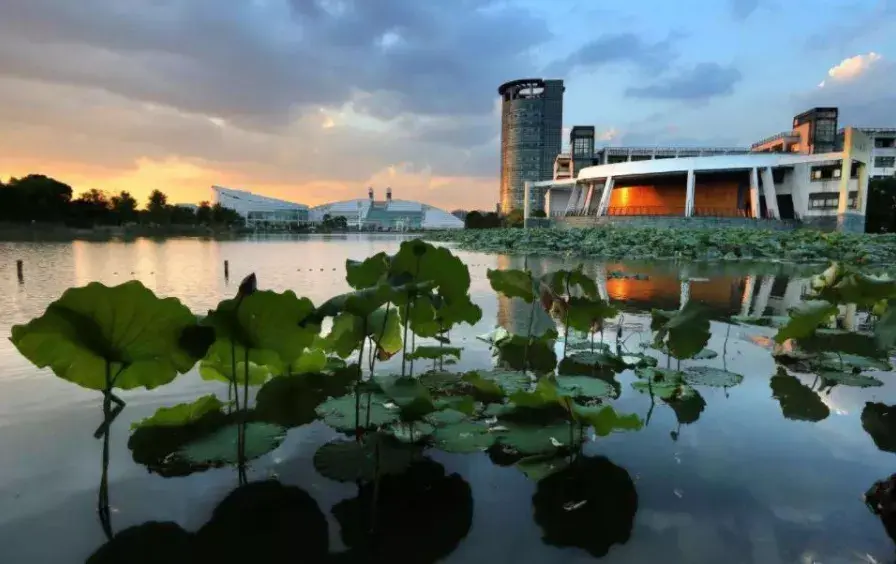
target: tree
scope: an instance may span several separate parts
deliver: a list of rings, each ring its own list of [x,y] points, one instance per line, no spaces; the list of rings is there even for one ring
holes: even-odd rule
[[[177,225],[192,225],[196,224],[196,212],[191,207],[180,205],[176,205],[172,206],[169,206],[168,212],[171,223]]]
[[[546,218],[547,216],[545,211],[541,210],[535,210],[532,215],[535,218]]]
[[[239,213],[232,209],[224,207],[219,203],[215,203],[211,209],[211,214],[212,222],[216,224],[232,227],[242,226],[244,223],[244,218]]]
[[[97,225],[112,223],[112,217],[110,201],[106,193],[95,188],[83,193],[76,199],[71,202],[68,211],[68,219],[67,223],[80,227],[88,228]]]
[[[149,219],[152,223],[161,224],[169,223],[170,217],[167,196],[162,192],[158,190],[153,190],[149,197],[147,207],[147,211]]]
[[[507,227],[522,227],[524,219],[523,218],[523,211],[519,209],[513,209],[507,215],[504,219],[504,222]]]
[[[208,201],[202,201],[196,211],[196,220],[198,224],[205,225],[209,225],[212,221],[212,210],[211,206]]]
[[[865,231],[869,233],[879,233],[883,232],[892,233],[896,232],[896,177],[871,180],[868,189],[868,200],[866,210],[866,222]]]
[[[109,202],[112,210],[112,214],[115,220],[119,225],[136,221],[138,216],[137,211],[137,200],[127,191],[121,191],[120,193],[111,197]]]
[[[71,186],[41,174],[33,174],[20,178],[11,178],[4,190],[12,189],[13,193],[4,193],[4,201],[14,206],[2,210],[4,218],[16,221],[63,221],[68,214],[72,196],[72,190]]]

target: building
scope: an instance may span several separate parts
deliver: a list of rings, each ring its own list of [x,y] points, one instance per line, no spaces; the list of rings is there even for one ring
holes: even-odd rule
[[[310,213],[312,223],[321,223],[325,215],[346,217],[349,229],[385,231],[402,231],[426,229],[456,229],[464,227],[464,221],[445,211],[419,202],[393,199],[391,189],[387,188],[385,200],[379,201],[375,200],[374,188],[368,188],[368,198],[357,199],[326,204],[313,208]]]
[[[792,153],[809,154],[833,152],[838,148],[837,128],[839,112],[836,107],[815,107],[794,117],[791,130],[774,135],[752,145],[751,150],[757,152]]]
[[[218,203],[222,206],[233,210],[240,214],[245,220],[248,227],[275,227],[286,228],[292,226],[306,225],[310,222],[309,207],[305,205],[258,195],[246,191],[227,188],[219,186],[212,186],[213,203]]]
[[[879,179],[896,176],[896,128],[858,128],[870,138],[872,146],[871,153],[871,160],[869,170],[869,174],[872,179]],[[838,133],[838,139],[842,143],[843,136],[845,135],[845,130],[841,129]]]
[[[801,153],[758,152],[634,160],[584,167],[576,178],[526,183],[524,217],[528,220],[533,209],[543,209],[549,217],[567,225],[584,226],[646,218],[650,224],[661,225],[658,217],[673,218],[667,224],[695,225],[695,218],[711,218],[711,223],[752,224],[758,219],[795,220],[826,230],[863,231],[872,145],[869,136],[854,127],[844,131],[843,151],[805,154]],[[544,196],[545,208],[532,208],[538,199],[530,194],[535,190]],[[813,146],[821,146],[816,136]]]
[[[500,212],[507,213],[523,207],[524,183],[553,179],[555,157],[561,152],[564,84],[562,80],[547,80],[534,78],[517,80],[502,84],[498,89],[502,104],[500,193],[499,198]]]

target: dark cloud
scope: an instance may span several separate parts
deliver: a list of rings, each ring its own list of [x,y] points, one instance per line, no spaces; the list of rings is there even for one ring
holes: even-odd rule
[[[646,42],[640,36],[633,33],[606,34],[586,43],[567,56],[548,65],[545,70],[545,75],[556,76],[565,76],[577,69],[591,69],[613,63],[627,63],[649,72],[659,72],[665,70],[674,59],[676,55],[673,48],[677,35],[655,43]]]
[[[710,98],[732,94],[735,86],[742,78],[741,72],[733,67],[726,67],[713,62],[697,64],[689,70],[647,86],[641,87],[631,87],[626,89],[626,95],[631,97],[675,100],[696,101],[706,100]]]
[[[751,16],[760,5],[760,0],[730,0],[730,5],[732,14],[735,19],[741,21],[745,20]]]

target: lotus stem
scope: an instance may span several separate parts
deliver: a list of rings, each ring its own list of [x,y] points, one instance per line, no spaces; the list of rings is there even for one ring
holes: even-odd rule
[[[529,370],[529,362],[528,351],[530,342],[532,338],[532,328],[534,323],[534,319],[537,301],[533,298],[532,306],[530,310],[529,322],[528,323],[526,339],[524,347],[524,362],[523,367],[524,371]]]
[[[110,446],[109,427],[112,417],[111,413],[112,393],[111,389],[112,383],[110,362],[105,360],[105,388],[103,392],[103,407],[104,429],[102,435],[103,439],[101,479],[98,494],[98,513],[102,529],[108,540],[111,540],[113,536],[109,506],[108,483],[109,450]]]
[[[567,357],[567,351],[569,328],[568,320],[569,318],[569,300],[570,296],[569,279],[569,274],[567,273],[564,280],[566,292],[567,300],[567,304],[565,309],[564,326],[564,341],[563,360]]]
[[[361,437],[363,433],[360,427],[360,396],[359,387],[362,381],[363,374],[362,373],[364,345],[366,338],[362,338],[360,345],[358,356],[358,371],[355,389],[355,419],[356,441],[360,442]],[[367,318],[365,315],[362,324],[362,334],[366,336],[367,334]],[[368,412],[367,416],[369,422],[369,394],[368,397]]]

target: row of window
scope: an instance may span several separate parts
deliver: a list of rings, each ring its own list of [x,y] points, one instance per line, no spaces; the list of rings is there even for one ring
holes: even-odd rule
[[[841,177],[841,166],[837,165],[825,165],[821,166],[812,166],[810,172],[810,179],[813,181],[822,181],[842,178]],[[851,170],[851,178],[857,178],[859,163],[853,163]]]
[[[836,210],[839,206],[839,193],[830,192],[828,193],[813,193],[809,194],[808,203],[808,209],[819,211],[826,210]],[[849,193],[848,202],[848,208],[855,209],[857,205],[857,192],[853,191]]]
[[[874,143],[874,148],[892,148],[896,147],[896,138],[875,138]]]
[[[896,156],[882,156],[874,158],[874,167],[881,168],[890,168],[896,166]]]

